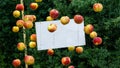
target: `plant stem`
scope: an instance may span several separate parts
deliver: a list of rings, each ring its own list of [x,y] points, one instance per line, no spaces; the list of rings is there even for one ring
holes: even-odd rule
[[[26,46],[24,54],[26,56],[27,55],[27,51],[26,38],[26,33],[24,25],[23,28],[23,39],[24,43]],[[22,21],[24,18],[24,10],[21,11],[22,15]],[[20,0],[20,3],[24,5],[24,4],[23,0]],[[29,65],[25,64],[25,68],[28,68],[28,66]]]

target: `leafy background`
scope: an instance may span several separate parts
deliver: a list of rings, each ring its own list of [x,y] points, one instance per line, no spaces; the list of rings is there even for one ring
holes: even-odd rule
[[[92,39],[88,36],[90,35],[86,35],[86,46],[83,46],[84,50],[85,51],[81,54],[77,54],[75,51],[71,52],[68,51],[67,48],[62,49],[55,49],[54,48],[55,52],[54,56],[48,56],[46,50],[40,51],[37,50],[37,48],[33,49],[28,48],[28,54],[33,55],[35,58],[35,64],[28,67],[31,68],[67,68],[67,66],[63,66],[61,63],[61,58],[64,56],[70,56],[70,57],[72,61],[71,65],[74,65],[75,67],[76,68],[120,68],[120,23],[120,0],[75,0],[44,0],[40,3],[37,4],[39,4],[39,8],[35,11],[34,11],[29,8],[29,4],[32,2],[36,2],[33,0],[24,0],[25,8],[25,14],[32,14],[36,15],[37,19],[37,21],[44,21],[49,14],[49,11],[54,8],[60,11],[60,15],[58,19],[62,16],[65,15],[69,16],[71,19],[76,14],[80,14],[84,16],[85,20],[85,25],[88,24],[93,24],[95,28],[94,30],[98,33],[98,36],[102,37],[103,41],[103,43],[99,46],[94,46],[92,42],[91,43]],[[0,0],[0,67],[3,68],[13,68],[12,64],[12,60],[16,58],[20,58],[22,62],[22,65],[18,68],[24,68],[24,60],[23,62],[24,52],[17,51],[16,45],[19,41],[23,41],[22,34],[22,30],[18,33],[13,33],[11,30],[12,26],[14,26],[17,20],[21,18],[14,18],[12,14],[12,13],[15,9],[16,4],[20,3],[19,0]],[[93,4],[97,2],[99,2],[103,4],[104,8],[102,12],[98,13],[94,12],[92,8]],[[27,42],[29,42],[29,36],[33,33],[35,33],[35,29],[33,26],[33,29],[31,29],[27,30]]]

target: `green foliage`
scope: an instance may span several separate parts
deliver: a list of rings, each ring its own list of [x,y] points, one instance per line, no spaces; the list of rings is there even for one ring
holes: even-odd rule
[[[28,67],[33,68],[66,68],[69,66],[63,66],[61,63],[61,58],[65,56],[70,56],[72,63],[71,61],[71,65],[73,65],[77,68],[120,68],[120,35],[119,37],[120,29],[120,1],[118,0],[112,0],[114,1],[108,0],[70,0],[72,1],[66,0],[43,0],[43,2],[39,3],[39,8],[35,11],[34,11],[29,8],[29,4],[32,2],[34,2],[34,0],[24,0],[25,8],[25,14],[32,14],[36,15],[37,19],[37,21],[44,21],[49,14],[49,11],[54,8],[58,10],[59,10],[60,14],[59,18],[66,15],[70,17],[72,19],[75,14],[79,14],[83,15],[84,19],[85,19],[84,23],[85,25],[89,24],[93,24],[95,28],[94,30],[98,33],[98,36],[102,37],[103,41],[103,43],[99,46],[94,46],[92,42],[92,39],[88,36],[90,35],[86,35],[86,46],[83,46],[84,50],[85,51],[81,54],[78,54],[74,51],[71,52],[66,49],[68,48],[60,49],[54,49],[55,53],[53,56],[51,56],[47,55],[47,50],[39,51],[37,51],[37,48],[33,49],[28,48],[28,54],[33,55],[35,58],[35,64],[31,66]],[[12,15],[12,13],[15,9],[16,4],[20,3],[19,0],[3,0],[5,1],[0,1],[0,26],[0,67],[5,68],[13,68],[12,64],[12,60],[16,58],[20,58],[22,62],[22,65],[18,68],[24,68],[24,60],[23,62],[24,53],[17,50],[16,46],[18,42],[23,41],[22,29],[19,33],[14,33],[11,31],[12,27],[13,26],[14,26],[17,20],[21,18],[14,18]],[[102,12],[97,13],[93,11],[93,9],[92,8],[94,3],[95,3],[98,2],[102,3],[104,7]],[[33,33],[35,33],[35,27],[32,28],[34,29],[31,29],[27,30],[27,42],[29,42],[29,36]]]

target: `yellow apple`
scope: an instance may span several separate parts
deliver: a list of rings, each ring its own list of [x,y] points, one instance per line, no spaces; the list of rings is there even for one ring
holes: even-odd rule
[[[69,51],[73,51],[75,48],[75,46],[69,46],[68,49]]]
[[[30,42],[29,43],[29,47],[31,48],[35,48],[36,46],[36,42],[32,41]]]
[[[14,12],[13,10],[13,15],[16,19],[17,18],[20,16],[20,11],[16,10]]]
[[[17,45],[17,49],[21,51],[23,51],[26,47],[24,43],[23,42],[19,42]]]
[[[94,29],[94,28],[92,24],[89,24],[84,27],[84,31],[86,34],[90,34]]]
[[[63,16],[60,18],[60,22],[64,25],[68,24],[70,20],[71,19],[67,16]]]
[[[18,32],[19,31],[19,27],[17,26],[13,26],[12,29],[13,32]]]
[[[95,3],[93,6],[93,10],[96,12],[101,12],[103,9],[103,5],[100,3]]]
[[[35,2],[42,2],[42,0],[35,0]]]
[[[90,37],[93,38],[97,37],[97,33],[94,31],[93,30],[90,34]]]
[[[46,19],[46,21],[50,21],[54,20],[51,16],[47,16]]]
[[[48,31],[51,32],[53,32],[57,30],[57,25],[55,24],[50,24],[48,27]]]

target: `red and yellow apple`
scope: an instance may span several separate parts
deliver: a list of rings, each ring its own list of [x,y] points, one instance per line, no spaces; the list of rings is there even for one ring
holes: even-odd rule
[[[68,50],[71,51],[75,50],[75,46],[70,46],[69,45]]]
[[[23,27],[24,23],[24,21],[22,20],[17,20],[16,24],[19,28]]]
[[[42,2],[42,0],[35,0],[35,2]]]
[[[16,10],[20,10],[20,11],[24,10],[24,5],[22,4],[17,4],[16,6]]]
[[[32,10],[36,10],[38,8],[38,4],[36,3],[32,3],[31,2],[30,7]]]
[[[48,25],[48,30],[49,32],[53,32],[57,30],[57,25],[55,24],[52,24]]]
[[[67,16],[63,16],[60,18],[60,22],[64,25],[68,24],[70,20],[71,19]]]
[[[23,42],[19,42],[17,45],[17,49],[20,51],[23,51],[26,47],[24,43]]]
[[[34,15],[25,15],[24,17],[24,21],[32,21],[32,22],[36,21],[36,16]]]
[[[34,57],[30,55],[26,55],[24,58],[24,62],[28,65],[33,65],[35,61]]]
[[[76,52],[79,53],[83,53],[83,47],[79,47],[81,46],[77,47],[76,48]]]
[[[48,49],[47,52],[47,54],[51,56],[54,55],[54,50],[52,49]]]
[[[95,3],[93,6],[93,10],[96,12],[101,12],[103,9],[103,5],[100,3]]]
[[[90,37],[93,38],[97,37],[97,33],[94,31],[93,30],[90,34]]]
[[[84,30],[86,34],[90,34],[94,29],[93,25],[91,24],[89,24],[85,26],[84,29]]]
[[[33,26],[33,22],[31,21],[25,21],[24,23],[24,27],[27,29],[31,29]]]
[[[29,43],[29,47],[31,48],[35,48],[36,46],[36,42],[32,41],[30,42]]]
[[[75,15],[74,18],[75,23],[80,24],[82,23],[84,19],[82,15]]]
[[[64,66],[66,66],[70,64],[71,62],[71,61],[70,57],[62,57],[61,62]]]
[[[13,32],[19,32],[19,27],[17,26],[13,26],[12,29]]]
[[[97,37],[93,38],[93,43],[94,45],[98,45],[102,44],[102,38],[100,37]]]
[[[52,9],[51,11],[50,9],[49,15],[54,19],[58,18],[59,14],[59,11],[56,9]]]
[[[16,68],[20,66],[21,64],[21,63],[20,59],[15,59],[12,61],[12,65]]]
[[[50,21],[54,20],[51,16],[47,16],[46,19],[46,21]]]
[[[37,42],[36,41],[36,34],[31,34],[30,36],[30,40],[33,41]]]
[[[13,15],[16,19],[17,18],[20,16],[20,11],[16,10],[14,12],[13,10]]]
[[[69,66],[67,67],[69,68],[76,68],[72,65],[71,65]]]

